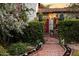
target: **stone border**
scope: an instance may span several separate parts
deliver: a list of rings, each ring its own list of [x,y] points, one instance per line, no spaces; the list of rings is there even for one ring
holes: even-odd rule
[[[64,56],[72,56],[73,50],[69,47],[66,45],[60,45],[64,48],[65,52],[63,55]],[[40,45],[36,47],[37,48],[30,51],[27,53],[22,54],[21,56],[28,56],[33,53],[40,49],[42,45]]]
[[[60,44],[60,45],[65,51],[63,55],[64,56],[72,56],[73,50],[69,47],[66,45],[64,45]],[[68,54],[69,50],[71,50],[70,53],[69,52]]]
[[[60,45],[65,51],[66,53],[66,47],[65,49],[64,45],[60,44]],[[64,55],[64,54],[63,53],[63,55]]]
[[[27,53],[22,54],[19,56],[28,56],[33,53],[40,49],[42,45],[38,45],[37,47]]]
[[[65,49],[66,49],[64,54],[62,55],[65,56],[70,56],[72,53],[72,49],[66,45],[64,45]]]
[[[74,51],[74,49],[72,49],[70,56],[72,56],[72,55]]]

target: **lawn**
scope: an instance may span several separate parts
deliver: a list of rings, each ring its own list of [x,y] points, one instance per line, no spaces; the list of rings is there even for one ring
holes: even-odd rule
[[[72,56],[79,56],[79,50],[74,50],[72,54]]]

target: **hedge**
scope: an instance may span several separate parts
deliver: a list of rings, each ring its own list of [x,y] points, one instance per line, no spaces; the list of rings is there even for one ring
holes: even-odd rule
[[[60,39],[64,39],[65,41],[65,43],[78,42],[79,42],[79,21],[72,21],[68,20],[70,21],[61,21],[59,22],[58,31],[59,37]]]
[[[37,43],[42,42],[44,43],[43,36],[43,32],[44,34],[43,29],[43,23],[41,22],[30,22],[29,25],[30,32],[29,33],[30,37],[29,35],[30,39],[31,39],[35,41],[35,44],[39,44]],[[33,41],[32,40],[32,42],[33,42]]]

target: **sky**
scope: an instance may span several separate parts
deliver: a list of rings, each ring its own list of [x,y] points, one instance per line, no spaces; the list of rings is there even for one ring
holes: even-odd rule
[[[50,7],[48,8],[63,8],[68,6],[70,4],[68,3],[41,3],[46,6],[50,4]]]

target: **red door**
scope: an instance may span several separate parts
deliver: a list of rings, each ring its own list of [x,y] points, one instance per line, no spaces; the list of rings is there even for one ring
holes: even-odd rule
[[[45,32],[48,33],[49,33],[49,19],[47,19],[45,25]]]

